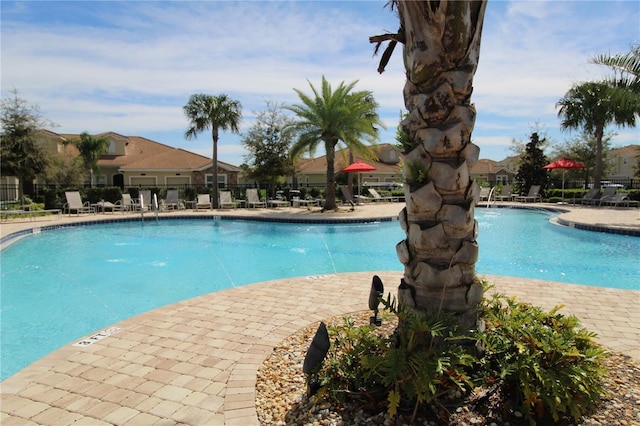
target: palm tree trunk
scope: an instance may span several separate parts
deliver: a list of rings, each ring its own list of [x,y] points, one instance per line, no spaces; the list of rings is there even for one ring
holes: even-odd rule
[[[217,161],[218,129],[213,125],[212,134],[213,146],[213,150],[212,173],[213,173],[212,180],[212,205],[213,209],[218,209],[219,205],[218,200],[218,184],[217,177],[218,161]]]
[[[604,126],[596,126],[595,130],[596,148],[596,154],[594,170],[594,189],[601,189],[602,169],[603,142],[604,132]]]
[[[475,121],[476,111],[470,100],[472,89],[472,80],[478,64],[481,34],[486,1],[477,2],[461,1],[399,1],[398,8],[401,25],[405,35],[404,59],[408,79],[404,89],[405,105],[409,112],[401,124],[402,130],[408,135],[412,145],[405,150],[406,206],[400,215],[401,225],[406,234],[406,239],[397,245],[398,257],[405,266],[404,278],[398,296],[400,303],[431,313],[448,312],[456,315],[461,326],[473,329],[477,323],[477,307],[483,296],[483,286],[474,273],[478,255],[477,224],[474,218],[474,208],[479,187],[470,177],[470,167],[478,161],[479,148],[470,141]]]
[[[335,166],[334,162],[335,158],[335,147],[338,141],[326,141],[325,144],[327,164],[327,174],[326,179],[327,185],[325,193],[325,199],[324,210],[334,210],[337,208],[335,196]]]

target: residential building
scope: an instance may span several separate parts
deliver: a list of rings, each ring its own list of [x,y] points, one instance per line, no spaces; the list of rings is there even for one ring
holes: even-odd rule
[[[370,186],[378,186],[389,185],[402,182],[401,152],[398,148],[391,144],[386,143],[384,144],[374,145],[370,147],[373,159],[365,158],[361,155],[355,152],[353,154],[353,161],[361,160],[375,167],[373,171],[360,173],[360,177],[361,183]],[[295,173],[299,185],[304,186],[321,186],[326,185],[326,180],[327,162],[326,155],[312,159],[306,158],[302,158],[297,161],[295,165]],[[335,154],[334,169],[337,176],[340,175],[341,171],[351,163],[350,158],[350,150],[347,148],[338,150]]]
[[[609,164],[607,179],[632,179],[637,171],[636,168],[638,165],[638,159],[640,156],[640,145],[628,145],[626,146],[612,149],[608,152],[607,157]]]
[[[488,159],[480,159],[477,163],[472,166],[470,170],[470,175],[480,186],[492,186],[498,184],[511,184],[513,181],[517,173],[516,171],[504,165],[500,162]]]
[[[109,139],[108,152],[100,158],[98,162],[99,174],[94,177],[96,184],[100,185],[126,187],[137,186],[183,186],[188,185],[205,186],[211,186],[213,181],[212,162],[210,158],[182,149],[173,147],[139,136],[126,136],[113,132],[106,132],[94,136]],[[77,149],[68,143],[71,140],[80,138],[80,134],[59,134],[46,130],[43,133],[43,142],[49,150],[58,154],[78,154]],[[218,160],[217,181],[220,186],[234,185],[238,183],[240,168]]]

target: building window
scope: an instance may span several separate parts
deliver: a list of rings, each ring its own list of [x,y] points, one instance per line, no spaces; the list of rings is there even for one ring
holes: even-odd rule
[[[225,174],[219,174],[217,175],[218,187],[226,187],[227,185],[227,175]],[[212,174],[206,174],[205,177],[205,182],[208,187],[213,185],[213,183]]]

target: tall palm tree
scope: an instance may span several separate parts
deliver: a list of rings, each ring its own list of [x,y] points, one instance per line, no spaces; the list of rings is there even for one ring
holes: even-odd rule
[[[625,108],[632,108],[635,106],[637,115],[640,102],[640,45],[637,44],[632,46],[630,52],[625,54],[609,55],[605,54],[599,55],[592,59],[592,63],[609,66],[614,72],[614,76],[606,80],[611,86],[618,89],[614,91],[614,96],[619,103]]]
[[[474,207],[480,187],[470,178],[470,169],[478,160],[479,148],[470,141],[476,113],[470,101],[473,77],[477,68],[486,1],[430,1],[399,0],[391,2],[392,8],[396,7],[401,25],[397,33],[370,37],[373,44],[391,41],[382,57],[378,71],[382,73],[397,43],[404,44],[403,53],[407,79],[404,89],[405,105],[409,113],[401,122],[398,139],[404,148],[406,206],[399,216],[407,238],[396,246],[398,257],[406,267],[398,295],[399,302],[433,314],[444,311],[455,314],[459,324],[466,328],[475,328],[478,320],[477,307],[483,296],[483,286],[474,273],[479,249],[476,241],[477,225],[474,219]]]
[[[94,174],[100,172],[97,165],[101,156],[107,153],[110,142],[107,138],[100,136],[92,136],[86,131],[81,133],[79,139],[74,139],[64,143],[71,143],[78,149],[80,157],[85,168],[89,170],[90,174],[90,184],[92,188],[94,185]]]
[[[225,94],[221,94],[216,96],[205,94],[195,94],[190,96],[188,103],[183,108],[184,112],[190,122],[190,126],[185,133],[185,139],[193,139],[197,137],[197,134],[205,130],[211,130],[213,145],[213,152],[212,171],[213,175],[212,182],[213,189],[212,198],[213,208],[217,209],[219,205],[218,194],[218,187],[217,172],[218,170],[217,147],[220,129],[224,131],[229,130],[234,133],[239,134],[239,126],[241,119],[241,102],[231,99]]]
[[[298,89],[294,89],[302,103],[285,107],[297,115],[298,119],[291,127],[299,134],[290,151],[292,158],[296,158],[302,153],[306,151],[313,153],[321,142],[324,144],[327,162],[325,204],[324,209],[333,210],[337,209],[335,193],[335,172],[334,168],[335,150],[338,143],[342,143],[351,149],[364,154],[368,154],[369,148],[360,139],[373,143],[377,141],[379,137],[376,126],[384,127],[377,113],[377,104],[370,91],[352,91],[358,81],[347,84],[343,82],[334,90],[323,75],[320,92],[309,82],[313,96],[308,96]]]
[[[598,82],[586,82],[574,85],[556,105],[559,109],[557,114],[561,119],[561,128],[565,130],[574,130],[581,129],[593,135],[596,141],[596,158],[594,172],[594,188],[599,189],[601,185],[602,171],[602,142],[606,126],[613,124],[620,126],[635,126],[637,112],[632,108],[623,108],[612,86],[603,80]]]

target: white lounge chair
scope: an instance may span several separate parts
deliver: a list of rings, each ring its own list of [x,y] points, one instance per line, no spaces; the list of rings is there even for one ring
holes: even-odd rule
[[[201,208],[206,209],[211,209],[211,202],[210,195],[208,194],[198,194],[197,199],[195,203],[195,210],[197,210]]]
[[[267,207],[267,206],[266,202],[262,201],[260,201],[257,188],[250,188],[246,190],[247,202],[247,206],[251,208],[252,206],[253,208],[260,207]]]
[[[138,193],[138,198],[137,202],[140,207],[141,207],[143,211],[150,210],[152,209],[153,200],[152,199],[151,191],[149,190],[140,190]]]
[[[64,210],[71,214],[72,212],[76,212],[76,214],[87,213],[95,213],[95,208],[91,206],[89,202],[83,202],[79,192],[75,191],[71,192],[65,192],[66,203],[64,207]]]
[[[121,200],[116,201],[114,209],[114,211],[128,212],[136,210],[135,209],[135,205],[133,200],[130,194],[126,193],[123,193],[122,196]]]
[[[236,208],[237,206],[237,202],[232,199],[232,196],[230,191],[220,191],[219,196],[220,200],[219,204],[219,208],[223,209],[226,208]]]
[[[176,210],[183,209],[184,205],[179,198],[178,190],[167,190],[166,197],[163,201],[163,208],[166,210]]]

